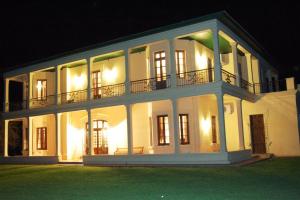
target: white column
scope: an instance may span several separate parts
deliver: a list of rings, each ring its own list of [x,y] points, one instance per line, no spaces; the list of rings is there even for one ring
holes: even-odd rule
[[[55,68],[55,91],[54,95],[55,99],[55,105],[59,104],[58,103],[58,99],[59,87],[59,80],[60,82],[59,77],[60,79],[59,72],[59,68],[57,65]]]
[[[177,100],[175,99],[170,100],[172,101],[173,120],[174,143],[174,152],[175,154],[179,154],[180,152],[179,129],[178,111],[178,109]]]
[[[247,64],[248,78],[248,82],[250,83],[254,83],[253,79],[253,75],[252,62],[252,55],[249,53],[245,53],[246,60]]]
[[[7,91],[7,86],[8,82],[7,79],[3,78],[3,85],[4,83],[3,92],[3,106],[2,104],[3,108],[3,112],[4,112],[8,111],[6,110],[6,106],[8,95],[6,95]]]
[[[222,81],[222,66],[220,61],[220,57],[219,40],[219,30],[217,26],[217,24],[214,30],[213,28],[213,40],[214,58],[214,81]]]
[[[221,93],[222,94],[217,94],[217,98],[218,112],[219,130],[220,140],[221,152],[227,152],[226,137],[225,123],[224,110],[224,105],[223,94]]]
[[[88,114],[88,134],[89,142],[88,140],[89,150],[89,155],[94,155],[93,146],[93,142],[92,131],[93,133],[92,128],[93,128],[92,124],[93,122],[92,118],[91,111],[90,109],[87,110]]]
[[[91,61],[88,57],[86,60],[87,60],[87,100],[90,100],[91,98]]]
[[[239,144],[240,150],[244,150],[245,148],[244,141],[244,137],[243,120],[242,104],[242,100],[241,99],[237,99],[239,100],[236,100],[237,116],[238,120],[238,126],[239,140]]]
[[[128,150],[128,155],[131,155],[132,154],[133,146],[132,129],[132,105],[128,105],[130,104],[126,105],[127,127],[127,134]]]
[[[8,155],[8,124],[9,120],[5,120],[4,123],[4,156],[7,157]]]
[[[233,65],[234,69],[234,73],[236,77],[236,84],[239,88],[240,84],[240,80],[241,76],[239,73],[238,65],[237,50],[237,43],[235,42],[231,42],[230,44],[232,49]]]
[[[32,131],[33,133],[32,126],[32,117],[29,117],[28,120],[29,124],[28,122],[28,146],[29,156],[32,156],[33,152],[33,135]]]
[[[27,97],[27,101],[26,104],[27,102],[26,108],[29,109],[30,107],[31,93],[31,77],[29,72],[27,75],[27,80],[28,78],[27,83],[27,95],[26,93]]]
[[[59,113],[55,113],[55,119],[56,135],[56,157],[57,155],[60,159],[61,153],[61,138],[60,129],[61,125],[60,124],[61,118],[61,114]]]
[[[175,41],[174,39],[169,39],[169,43],[170,57],[169,62],[171,78],[171,88],[176,88],[177,84],[177,79],[176,66],[175,53],[175,49],[174,45]]]
[[[128,95],[132,92],[130,91],[131,89],[130,84],[131,86],[130,79],[130,68],[129,57],[129,53],[128,49],[126,49],[124,50],[125,60],[125,94],[129,94]]]

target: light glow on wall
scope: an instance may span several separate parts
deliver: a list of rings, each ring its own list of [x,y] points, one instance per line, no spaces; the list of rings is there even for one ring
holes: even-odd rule
[[[81,129],[73,127],[71,124],[68,124],[67,127],[67,159],[70,160],[78,160],[82,159],[82,157],[84,150],[84,133],[85,133],[84,129]]]
[[[118,75],[118,71],[116,67],[111,68],[113,69],[105,69],[103,72],[103,79],[108,83],[113,83],[115,82]]]
[[[118,124],[114,126],[110,125],[106,132],[108,141],[108,153],[111,155],[113,155],[117,148],[127,148],[127,122],[125,119]]]
[[[81,74],[80,76],[76,75],[73,77],[73,83],[76,89],[79,90],[83,89],[84,84],[86,80],[86,78],[85,74]]]
[[[196,65],[198,69],[199,70],[206,69],[207,67],[207,56],[203,54],[202,56],[200,53],[201,52],[196,52],[195,57],[196,61]]]
[[[207,135],[209,134],[211,127],[211,122],[210,117],[204,118],[204,116],[201,120],[201,128],[204,134]]]

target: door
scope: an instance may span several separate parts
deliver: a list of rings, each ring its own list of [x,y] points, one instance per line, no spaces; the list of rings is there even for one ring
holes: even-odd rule
[[[18,156],[22,155],[22,148],[23,136],[22,132],[23,126],[23,122],[21,121],[10,121],[8,124],[8,131],[9,129],[8,136],[8,155],[11,156]]]
[[[22,110],[23,102],[23,82],[14,81],[10,80],[9,83],[9,111],[11,111]]]
[[[92,73],[93,91],[94,89],[93,94],[93,95],[95,99],[100,98],[101,98],[101,72],[99,71],[95,71],[93,72]]]
[[[156,89],[161,89],[166,88],[167,85],[166,84],[167,75],[166,72],[166,55],[165,51],[159,51],[161,52],[156,52],[154,56],[155,56],[154,61],[155,59],[155,73],[156,85]]]
[[[260,114],[256,115],[250,115],[250,124],[251,132],[252,146],[252,150],[254,154],[262,154],[266,153],[265,135],[264,122],[263,114]]]
[[[212,82],[213,80],[213,75],[212,60],[209,58],[207,58],[207,62],[208,74],[208,82]]]

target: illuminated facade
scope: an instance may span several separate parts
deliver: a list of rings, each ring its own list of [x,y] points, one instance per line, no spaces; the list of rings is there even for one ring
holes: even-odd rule
[[[224,12],[189,21],[102,44],[94,47],[30,65],[5,73],[5,99],[3,116],[5,128],[4,155],[0,162],[26,163],[82,162],[86,164],[113,165],[142,164],[227,164],[248,159],[254,154],[273,153],[277,155],[300,155],[296,98],[297,94],[292,78],[286,80],[286,91],[280,91],[277,71],[264,57],[263,49]],[[287,116],[283,111],[290,111]],[[284,138],[279,136],[285,134]]]

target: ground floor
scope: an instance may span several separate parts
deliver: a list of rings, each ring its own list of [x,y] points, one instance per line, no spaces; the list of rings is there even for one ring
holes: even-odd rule
[[[228,95],[219,95],[212,94],[206,95],[186,97],[175,99],[170,99],[107,107],[103,107],[48,114],[15,119],[5,120],[4,162],[34,162],[50,163],[63,162],[83,162],[87,164],[103,165],[150,164],[227,164],[247,159],[253,154],[259,154],[272,153],[278,155],[300,155],[300,152],[296,98],[292,98],[291,94],[284,94],[280,97],[265,96],[253,103]],[[282,100],[290,102],[282,104]],[[281,107],[277,107],[279,103]]]

